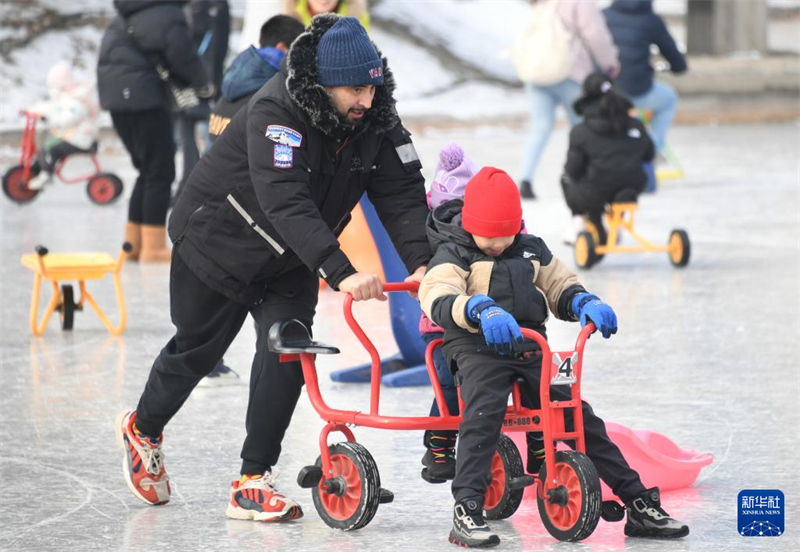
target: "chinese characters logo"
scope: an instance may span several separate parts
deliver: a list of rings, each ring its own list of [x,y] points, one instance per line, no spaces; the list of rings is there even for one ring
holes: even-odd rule
[[[746,537],[774,537],[781,536],[784,531],[784,494],[778,490],[742,490],[738,496],[738,530],[740,535]]]

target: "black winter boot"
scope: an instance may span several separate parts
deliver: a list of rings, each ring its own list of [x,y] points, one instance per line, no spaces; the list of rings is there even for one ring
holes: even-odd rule
[[[530,474],[538,474],[545,461],[545,452],[543,440],[543,434],[540,432],[526,432],[527,450],[526,472]]]
[[[458,431],[451,431],[437,430],[433,431],[426,431],[424,435],[424,444],[427,449],[422,461],[424,468],[421,475],[424,480],[430,483],[440,483],[454,479],[456,469],[455,450]]]
[[[688,526],[670,517],[661,507],[659,489],[655,487],[645,491],[630,501],[626,503],[627,521],[624,530],[625,535],[633,537],[658,538],[678,538],[687,536],[689,532]]]
[[[527,180],[523,180],[520,184],[520,192],[521,198],[526,199],[535,199],[536,196],[533,190],[532,183]]]
[[[471,548],[486,548],[495,546],[500,543],[499,537],[493,533],[483,518],[483,497],[475,497],[461,500],[455,504],[453,528],[450,533],[448,541],[456,545]]]

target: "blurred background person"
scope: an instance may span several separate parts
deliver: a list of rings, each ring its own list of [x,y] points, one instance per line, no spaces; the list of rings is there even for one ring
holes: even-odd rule
[[[179,133],[179,139],[183,155],[183,170],[178,188],[173,198],[173,203],[199,159],[200,149],[205,150],[208,144],[207,122],[211,111],[209,101],[217,101],[222,80],[224,63],[227,55],[230,30],[230,14],[227,0],[192,0],[189,5],[189,28],[192,41],[214,86],[215,94],[210,100],[202,100],[199,105],[178,112],[176,116]],[[202,137],[202,147],[198,150],[197,137],[198,126]]]
[[[524,82],[531,108],[531,122],[529,139],[525,148],[520,177],[521,197],[529,199],[535,198],[533,185],[536,168],[553,129],[556,109],[560,105],[564,107],[570,125],[574,126],[580,120],[571,107],[580,95],[582,81],[596,68],[612,76],[618,71],[617,51],[600,10],[594,1],[562,2],[555,0],[528,0],[531,5],[529,22],[524,32],[518,37],[513,50],[514,64],[520,79]]]
[[[241,52],[232,62],[224,74],[222,79],[219,99],[214,105],[209,121],[209,135],[212,142],[223,132],[232,118],[263,85],[278,72],[281,63],[294,39],[304,31],[304,25],[294,18],[284,15],[275,15],[263,24],[260,31],[259,48],[252,46]]]
[[[97,72],[98,89],[101,107],[111,112],[113,125],[130,156],[133,165],[139,173],[130,200],[124,239],[134,246],[128,258],[145,262],[166,262],[170,260],[170,250],[166,245],[166,219],[170,201],[171,185],[175,177],[175,147],[170,110],[169,92],[155,67],[162,65],[175,81],[194,88],[200,97],[211,97],[213,86],[191,40],[183,8],[185,1],[115,0],[114,4],[117,14],[105,32],[101,41]]]
[[[649,130],[658,155],[665,147],[667,133],[675,117],[678,101],[678,94],[671,85],[654,79],[654,70],[650,62],[651,45],[655,45],[666,60],[672,73],[680,74],[687,70],[687,63],[669,32],[662,18],[653,12],[652,0],[616,0],[603,13],[618,49],[621,70],[616,79],[616,86],[631,99],[632,103],[638,110],[653,112]]]
[[[310,23],[312,17],[319,14],[326,13],[335,13],[342,16],[351,16],[357,18],[363,27],[369,32],[370,28],[370,20],[368,12],[367,0],[285,0],[283,13],[296,18],[306,26]]]
[[[654,146],[642,122],[630,115],[632,106],[629,100],[617,92],[608,76],[599,71],[588,76],[583,85],[583,95],[574,105],[574,112],[585,119],[571,130],[567,158],[561,183],[566,202],[573,215],[574,228],[565,241],[572,245],[577,234],[585,228],[585,218],[596,228],[600,246],[607,242],[607,233],[604,227],[602,217],[606,204],[614,202],[636,202],[639,194],[644,190],[647,179],[643,164],[652,160],[654,156]]]
[[[47,129],[47,137],[32,167],[32,174],[38,173],[28,184],[29,189],[38,190],[51,181],[55,168],[59,161],[75,153],[84,153],[96,147],[98,128],[97,118],[99,109],[95,99],[94,83],[78,81],[69,62],[59,61],[50,68],[47,75],[47,83],[49,98],[32,106],[30,110],[43,118]]]

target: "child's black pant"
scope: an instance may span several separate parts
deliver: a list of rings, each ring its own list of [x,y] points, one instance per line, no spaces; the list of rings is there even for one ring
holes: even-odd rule
[[[476,353],[462,353],[455,356],[458,367],[457,379],[460,383],[462,398],[465,404],[457,448],[457,470],[452,486],[453,495],[456,501],[474,497],[482,497],[491,481],[490,466],[499,436],[513,382],[521,377],[538,393],[540,377],[541,357],[521,361],[490,354]],[[628,465],[617,446],[608,438],[603,421],[595,415],[591,407],[583,401],[583,421],[587,456],[593,461],[602,480],[606,482],[615,494],[625,502],[646,490],[637,473]],[[569,400],[568,391],[558,387],[551,387],[551,399]],[[573,427],[571,410],[566,410],[566,429],[570,431]]]

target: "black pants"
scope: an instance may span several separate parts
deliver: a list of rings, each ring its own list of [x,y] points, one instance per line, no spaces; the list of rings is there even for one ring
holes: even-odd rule
[[[457,448],[457,470],[452,486],[452,491],[456,501],[476,497],[482,497],[491,481],[490,466],[500,434],[509,395],[514,381],[521,377],[534,389],[539,390],[541,356],[524,362],[494,355],[477,353],[462,354],[455,356],[459,367],[458,378],[460,382],[462,398],[465,404]],[[604,423],[584,400],[582,404],[586,453],[595,465],[602,480],[606,482],[615,494],[626,502],[646,490],[637,473],[629,467],[617,446],[610,440],[606,432]],[[568,392],[554,386],[551,390],[551,399],[568,400]],[[572,430],[573,426],[571,411],[567,410],[566,419],[567,430]]]
[[[277,463],[281,450],[281,442],[288,427],[304,382],[300,362],[280,364],[278,355],[268,352],[267,332],[274,322],[282,318],[297,318],[311,328],[317,302],[318,278],[304,267],[293,270],[278,279],[268,282],[263,302],[250,307],[235,302],[209,288],[192,273],[180,257],[178,244],[173,250],[170,283],[171,317],[177,331],[155,360],[137,408],[137,427],[147,435],[158,436],[169,421],[179,410],[199,381],[211,372],[238,333],[249,312],[255,318],[257,334],[256,352],[252,366],[246,424],[247,435],[241,453],[243,474],[261,474]]]
[[[159,226],[165,226],[171,191],[171,185],[175,177],[175,146],[170,115],[164,108],[133,112],[110,112],[114,127],[131,157],[132,163],[139,173],[130,199],[128,221],[136,223]]]
[[[40,151],[34,164],[34,169],[44,170],[51,175],[54,173],[56,166],[60,160],[77,153],[87,153],[90,151],[79,148],[68,142],[61,140],[48,149],[43,148]]]

